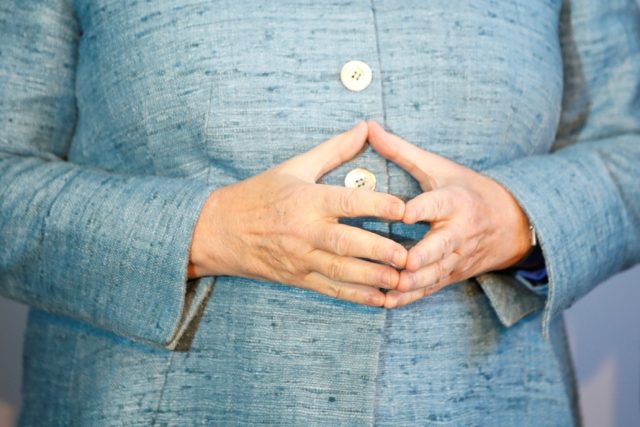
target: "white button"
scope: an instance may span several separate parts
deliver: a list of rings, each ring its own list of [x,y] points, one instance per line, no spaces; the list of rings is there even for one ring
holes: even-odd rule
[[[340,79],[346,88],[352,91],[361,91],[368,87],[372,80],[372,71],[368,64],[357,60],[352,60],[343,65],[340,75]]]
[[[372,190],[375,190],[376,184],[376,178],[374,174],[368,170],[363,168],[355,168],[348,173],[345,177],[344,185],[348,188],[360,188]]]

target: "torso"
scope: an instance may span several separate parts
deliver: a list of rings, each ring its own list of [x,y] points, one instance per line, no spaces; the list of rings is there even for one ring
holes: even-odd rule
[[[123,173],[183,176],[223,186],[262,171],[351,127],[358,119],[371,118],[411,142],[478,170],[533,153],[550,151],[561,108],[562,66],[557,33],[560,0],[400,1],[278,1],[128,2],[77,0],[77,11],[83,31],[76,82],[79,119],[68,160]],[[136,415],[148,407],[157,422],[264,422],[318,425],[436,422],[471,425],[488,416],[500,424],[540,418],[521,416],[537,406],[555,423],[572,417],[565,387],[566,366],[556,362],[551,345],[540,337],[537,316],[503,329],[478,286],[472,280],[450,287],[436,296],[395,311],[358,306],[299,289],[224,276],[217,281],[189,353],[161,353],[96,334],[91,338],[116,351],[88,353],[81,382],[108,362],[114,377],[104,386],[102,414],[112,421],[123,415],[115,404],[136,401]],[[323,182],[340,184],[348,167],[363,166],[379,175],[380,189],[409,198],[419,190],[406,174],[368,150],[351,164],[328,173]],[[362,92],[350,92],[339,82],[340,67],[355,58],[371,65],[374,81]],[[148,381],[137,381],[135,390],[122,386],[142,368],[150,373]],[[366,226],[388,233],[388,224],[371,222]],[[68,389],[70,401],[83,386],[78,384]],[[419,239],[419,229],[405,232]]]

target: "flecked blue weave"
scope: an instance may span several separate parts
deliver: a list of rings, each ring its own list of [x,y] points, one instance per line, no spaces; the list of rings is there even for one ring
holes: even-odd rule
[[[574,380],[561,312],[603,280],[640,261],[640,18],[634,0],[361,0],[201,1],[9,0],[0,3],[0,294],[31,305],[25,342],[22,426],[200,425],[413,426],[559,426],[579,424]],[[342,132],[361,119],[374,119],[402,138],[495,178],[515,196],[536,228],[549,276],[548,294],[538,295],[507,271],[482,274],[408,306],[391,310],[357,305],[285,285],[231,277],[186,281],[188,250],[198,212],[211,191],[257,174]],[[410,199],[420,190],[408,174],[370,149],[324,176],[322,183],[341,185],[348,170],[362,166],[376,174],[379,190]],[[373,68],[373,83],[362,92],[349,92],[338,79],[342,64],[357,58]],[[427,228],[363,219],[352,224],[397,237],[420,239]]]

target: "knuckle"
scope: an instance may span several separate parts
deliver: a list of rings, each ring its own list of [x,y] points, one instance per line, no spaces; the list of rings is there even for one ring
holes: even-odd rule
[[[377,242],[370,245],[370,253],[373,258],[374,259],[389,263],[393,262],[394,252],[392,248],[385,247],[386,245]]]
[[[443,280],[446,275],[446,271],[442,261],[439,261],[435,263],[435,265],[437,281],[439,281]]]
[[[351,242],[349,234],[344,229],[339,231],[334,234],[334,238],[333,247],[335,252],[339,255],[344,255],[348,254],[351,248]]]
[[[464,257],[461,263],[461,268],[459,269],[463,272],[467,272],[471,271],[475,269],[475,260],[471,257]]]
[[[442,268],[443,272],[443,276],[441,277],[441,281],[449,278],[452,274],[455,268],[455,265],[451,262],[448,266],[447,264],[443,262],[443,266]]]
[[[345,293],[345,288],[339,285],[336,285],[335,288],[335,298],[337,298],[343,300],[348,299],[348,296],[346,292]]]
[[[345,263],[338,257],[334,257],[330,263],[329,270],[329,274],[330,278],[334,280],[338,280],[343,277],[344,272],[345,268]]]
[[[314,248],[310,246],[308,246],[303,249],[298,250],[299,256],[297,262],[298,270],[306,274],[311,272],[315,270],[316,263],[314,262],[318,249]]]
[[[341,292],[341,288],[335,284],[331,283],[328,283],[326,289],[326,294],[330,296],[330,297],[339,298],[339,296]]]
[[[452,236],[448,233],[444,233],[441,239],[441,242],[442,256],[444,256],[450,253],[453,249],[453,241]]]
[[[351,215],[354,211],[354,203],[355,189],[347,189],[341,192],[339,199],[340,210],[343,214],[347,215]]]

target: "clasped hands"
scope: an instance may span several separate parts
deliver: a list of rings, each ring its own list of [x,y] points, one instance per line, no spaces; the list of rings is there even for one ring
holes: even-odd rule
[[[523,257],[530,249],[529,221],[512,195],[497,182],[460,164],[424,150],[386,131],[374,121],[360,122],[351,129],[262,173],[212,192],[204,206],[195,227],[190,251],[188,277],[229,275],[277,282],[318,292],[355,303],[392,308],[408,304],[451,284],[485,272],[507,268]],[[367,142],[382,156],[402,167],[418,181],[423,192],[406,203],[393,195],[368,190],[316,184],[321,176],[357,155]],[[340,223],[339,217],[373,217],[412,224],[422,221],[430,223],[431,227],[422,240],[408,250],[396,242],[372,232]]]

